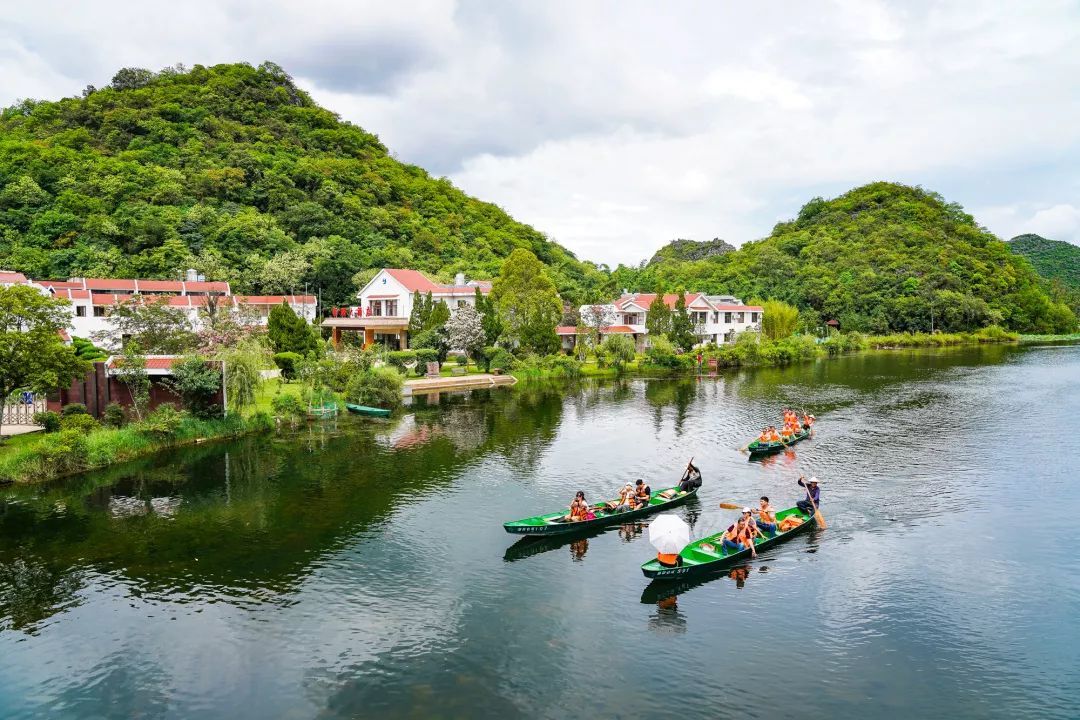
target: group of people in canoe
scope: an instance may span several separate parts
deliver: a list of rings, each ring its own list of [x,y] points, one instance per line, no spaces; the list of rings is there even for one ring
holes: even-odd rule
[[[639,509],[649,504],[653,494],[650,486],[639,478],[634,485],[628,483],[619,491],[617,499],[593,506],[588,505],[584,492],[579,490],[571,504],[565,520],[571,522],[577,522],[595,519],[598,512],[611,513],[620,513]],[[677,493],[684,493],[701,486],[701,472],[691,461],[679,484]],[[677,494],[673,489],[669,494],[658,493],[664,499],[669,499]]]
[[[793,410],[785,409],[783,413],[782,429],[778,431],[776,426],[769,426],[763,429],[757,440],[761,443],[775,443],[780,442],[787,443],[791,441],[805,430],[810,430],[816,418],[812,415],[805,413],[801,416]]]
[[[739,518],[722,533],[721,545],[729,555],[749,548],[752,556],[756,556],[755,541],[759,538],[765,539],[793,529],[803,524],[805,520],[801,517],[790,515],[778,520],[767,496],[760,496],[758,508],[743,507]],[[807,496],[795,504],[805,516],[812,516],[820,504],[820,484],[818,478],[812,477],[808,480],[803,476],[798,479],[798,483],[804,490]],[[678,554],[657,553],[657,558],[661,565],[670,567],[679,565]]]

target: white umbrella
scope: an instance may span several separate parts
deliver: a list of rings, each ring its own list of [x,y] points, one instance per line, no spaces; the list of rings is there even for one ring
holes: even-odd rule
[[[649,541],[660,553],[669,554],[676,554],[690,542],[690,528],[681,518],[673,514],[664,514],[656,518],[649,526]]]

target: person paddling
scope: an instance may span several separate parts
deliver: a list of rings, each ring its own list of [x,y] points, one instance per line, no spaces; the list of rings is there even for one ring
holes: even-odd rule
[[[637,507],[642,507],[649,504],[652,494],[651,487],[639,478],[636,482],[634,499]]]
[[[813,516],[815,512],[815,508],[820,506],[821,502],[820,497],[819,480],[815,477],[811,477],[808,482],[803,475],[799,477],[798,484],[803,487],[807,495],[807,497],[797,502],[796,505],[802,513],[809,516]]]
[[[756,522],[758,529],[766,533],[775,534],[777,530],[777,525],[775,515],[771,507],[768,497],[762,496],[760,499],[760,505]]]

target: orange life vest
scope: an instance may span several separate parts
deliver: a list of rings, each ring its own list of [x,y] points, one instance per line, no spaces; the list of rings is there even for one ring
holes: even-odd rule
[[[658,552],[657,557],[658,561],[663,565],[673,566],[677,565],[678,559],[678,554],[667,554]]]

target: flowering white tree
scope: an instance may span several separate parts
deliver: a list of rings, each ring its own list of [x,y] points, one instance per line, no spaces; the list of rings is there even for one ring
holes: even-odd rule
[[[614,305],[595,304],[580,307],[581,322],[588,328],[591,345],[595,348],[599,346],[602,340],[603,330],[614,324],[616,317]]]
[[[471,306],[466,305],[456,309],[444,326],[449,346],[453,349],[459,349],[465,352],[467,358],[476,356],[484,348],[485,336],[481,315]]]

